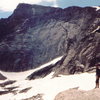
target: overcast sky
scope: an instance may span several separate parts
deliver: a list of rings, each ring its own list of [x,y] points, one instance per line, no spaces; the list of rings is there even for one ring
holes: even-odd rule
[[[83,7],[88,6],[100,6],[100,0],[0,0],[0,18],[4,18],[10,16],[8,15],[12,15],[11,14],[19,3],[23,3],[36,4],[48,6],[58,7],[65,8],[69,6],[79,6]]]

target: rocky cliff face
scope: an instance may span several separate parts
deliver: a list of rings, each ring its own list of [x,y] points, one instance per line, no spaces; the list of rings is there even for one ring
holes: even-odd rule
[[[55,75],[62,74],[72,74],[80,72],[84,72],[86,71],[88,72],[93,70],[95,65],[95,64],[100,62],[100,9],[97,13],[96,11],[97,15],[95,17],[91,16],[92,19],[88,22],[87,23],[85,26],[87,27],[84,31],[80,31],[80,33],[75,35],[73,36],[75,37],[68,39],[70,40],[67,44],[68,46],[67,51],[65,55],[61,61],[60,60],[60,64],[54,65],[56,66],[58,70],[55,70]]]
[[[93,65],[95,58],[100,60],[100,47],[100,38],[99,29],[95,31],[100,24],[100,20],[99,15],[100,17],[100,11],[96,11],[96,9],[95,8],[87,7],[83,8],[79,7],[69,7],[64,9],[58,8],[47,7],[36,5],[23,4],[19,4],[12,15],[9,18],[5,19],[0,19],[0,68],[1,70],[10,71],[20,71],[27,70],[33,68],[34,68],[51,60],[57,57],[65,54],[65,59],[63,59],[62,63],[59,63],[62,65],[57,65],[58,71],[57,69],[57,73],[62,72],[64,72],[61,70],[67,69],[68,72],[75,72],[77,66],[81,64],[87,67],[85,68],[87,68],[91,65]],[[72,70],[75,69],[74,71]]]

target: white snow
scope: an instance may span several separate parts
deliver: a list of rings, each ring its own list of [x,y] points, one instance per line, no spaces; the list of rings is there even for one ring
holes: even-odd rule
[[[95,86],[95,73],[90,73],[92,74],[87,73],[72,75],[65,76],[61,75],[60,77],[52,78],[53,73],[52,73],[46,77],[41,79],[31,80],[31,81],[23,79],[24,80],[16,80],[18,81],[14,84],[12,85],[15,86],[19,86],[18,90],[20,91],[20,90],[30,87],[32,87],[32,89],[31,89],[26,93],[19,93],[16,95],[9,94],[9,97],[7,93],[6,95],[8,96],[6,100],[20,100],[25,98],[32,97],[34,95],[36,95],[40,93],[41,94],[43,94],[43,99],[46,100],[54,100],[54,97],[60,92],[71,88],[78,87],[80,88],[78,89],[85,90],[90,90],[94,88]],[[5,96],[5,94],[3,98],[3,96],[0,96],[0,100],[4,100]],[[21,77],[21,74],[20,75]]]
[[[13,72],[6,72],[0,71],[1,74],[5,76],[8,76],[6,77],[10,80],[22,80],[26,78],[27,76],[36,71],[48,66],[52,64],[52,65],[59,61],[59,59],[60,61],[63,56],[61,56],[57,58],[43,65],[42,65],[39,67],[35,69],[30,70],[21,72],[15,72],[17,73]]]
[[[98,6],[93,6],[93,8],[96,8],[96,11],[100,10],[100,7]]]
[[[0,100],[12,100],[11,97],[14,95],[12,93],[9,93],[4,95],[0,95]],[[14,100],[14,99],[13,99]],[[16,100],[16,99],[15,100]]]
[[[28,18],[26,19],[25,20],[22,25],[23,27],[24,25],[29,19]]]
[[[16,32],[20,32],[20,29],[19,29],[17,30],[16,31]]]
[[[91,32],[93,33],[100,29],[100,26],[99,26],[93,31]]]
[[[47,63],[49,64],[46,64],[42,66],[41,67],[34,70],[27,71],[23,72],[15,73],[2,72],[1,70],[1,74],[5,75],[7,77],[11,80],[11,79],[14,80],[18,81],[13,84],[8,86],[18,86],[20,87],[14,90],[18,90],[17,94],[15,95],[11,93],[3,95],[0,95],[0,100],[5,100],[3,99],[10,100],[20,100],[31,97],[38,94],[43,94],[43,99],[46,100],[54,100],[54,98],[59,92],[72,88],[79,87],[80,90],[90,90],[94,88],[95,86],[95,73],[87,73],[71,75],[63,76],[65,75],[60,75],[60,77],[58,77],[52,78],[53,72],[44,78],[32,80],[25,80],[26,76],[31,74],[32,72],[37,70],[38,69],[42,69],[40,68],[47,67],[45,66],[52,63]],[[28,87],[32,87],[28,92],[24,93],[19,93],[19,91],[23,89],[28,88]],[[54,64],[57,61],[61,59],[62,58],[58,58],[51,62]],[[0,87],[0,91],[2,90]]]

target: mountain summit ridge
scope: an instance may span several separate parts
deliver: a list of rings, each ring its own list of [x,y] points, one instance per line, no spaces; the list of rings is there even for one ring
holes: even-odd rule
[[[28,4],[20,3],[14,11],[14,12],[13,16],[14,14],[16,18],[16,16],[23,17],[29,17],[40,16],[44,14],[52,12],[52,10],[55,10],[59,8],[55,8],[47,6],[38,5],[34,4],[32,5]],[[61,9],[60,7],[59,9]]]

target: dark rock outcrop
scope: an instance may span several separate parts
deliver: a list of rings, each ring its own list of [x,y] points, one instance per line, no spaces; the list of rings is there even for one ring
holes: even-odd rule
[[[99,51],[99,42],[100,44],[99,37],[99,32],[96,32],[92,33],[100,24],[99,20],[100,21],[99,17],[100,13],[95,8],[87,7],[83,8],[79,7],[69,7],[64,9],[58,8],[47,7],[35,5],[23,4],[19,4],[12,15],[9,18],[0,20],[0,68],[1,70],[10,71],[20,71],[27,70],[33,68],[34,68],[51,60],[66,53],[66,59],[62,62],[61,66],[58,67],[59,71],[57,71],[57,74],[60,70],[59,67],[61,68],[61,70],[67,69],[69,73],[73,73],[75,72],[73,69],[77,70],[74,68],[76,63],[78,64],[77,66],[81,65],[81,64],[86,66],[86,68],[93,65],[92,63],[94,62],[95,58],[99,59],[100,56]],[[80,69],[78,70],[84,70],[82,69],[78,68]]]
[[[31,74],[32,75],[27,76],[26,80],[27,79],[30,80],[36,79],[43,78],[52,72],[53,70],[54,65],[50,65],[46,67],[36,71]]]
[[[18,92],[20,93],[25,93],[31,89],[33,87],[29,87],[24,89],[23,89]]]
[[[0,83],[1,88],[2,87],[6,87],[4,86],[10,85],[16,82],[15,80],[8,80],[10,81],[6,81],[2,83]]]
[[[76,39],[76,41],[73,41],[73,43],[71,43],[68,50],[67,51],[66,56],[65,54],[65,59],[63,59],[59,62],[61,62],[59,66],[59,64],[56,66],[55,66],[57,70],[55,72],[55,76],[59,74],[72,74],[80,72],[84,72],[88,71],[86,72],[93,71],[95,68],[95,64],[99,62],[100,62],[100,32],[98,31],[99,29],[95,31],[95,29],[99,26],[100,28],[100,18],[96,17],[98,18],[95,18],[94,22],[92,23],[91,24],[88,28],[84,33],[78,35],[78,36],[76,35],[76,37],[74,37],[73,40]],[[78,37],[81,37],[80,40],[78,41],[79,38],[75,38]],[[93,30],[90,30],[91,29]]]
[[[0,73],[0,80],[6,80],[7,78],[3,75]]]

